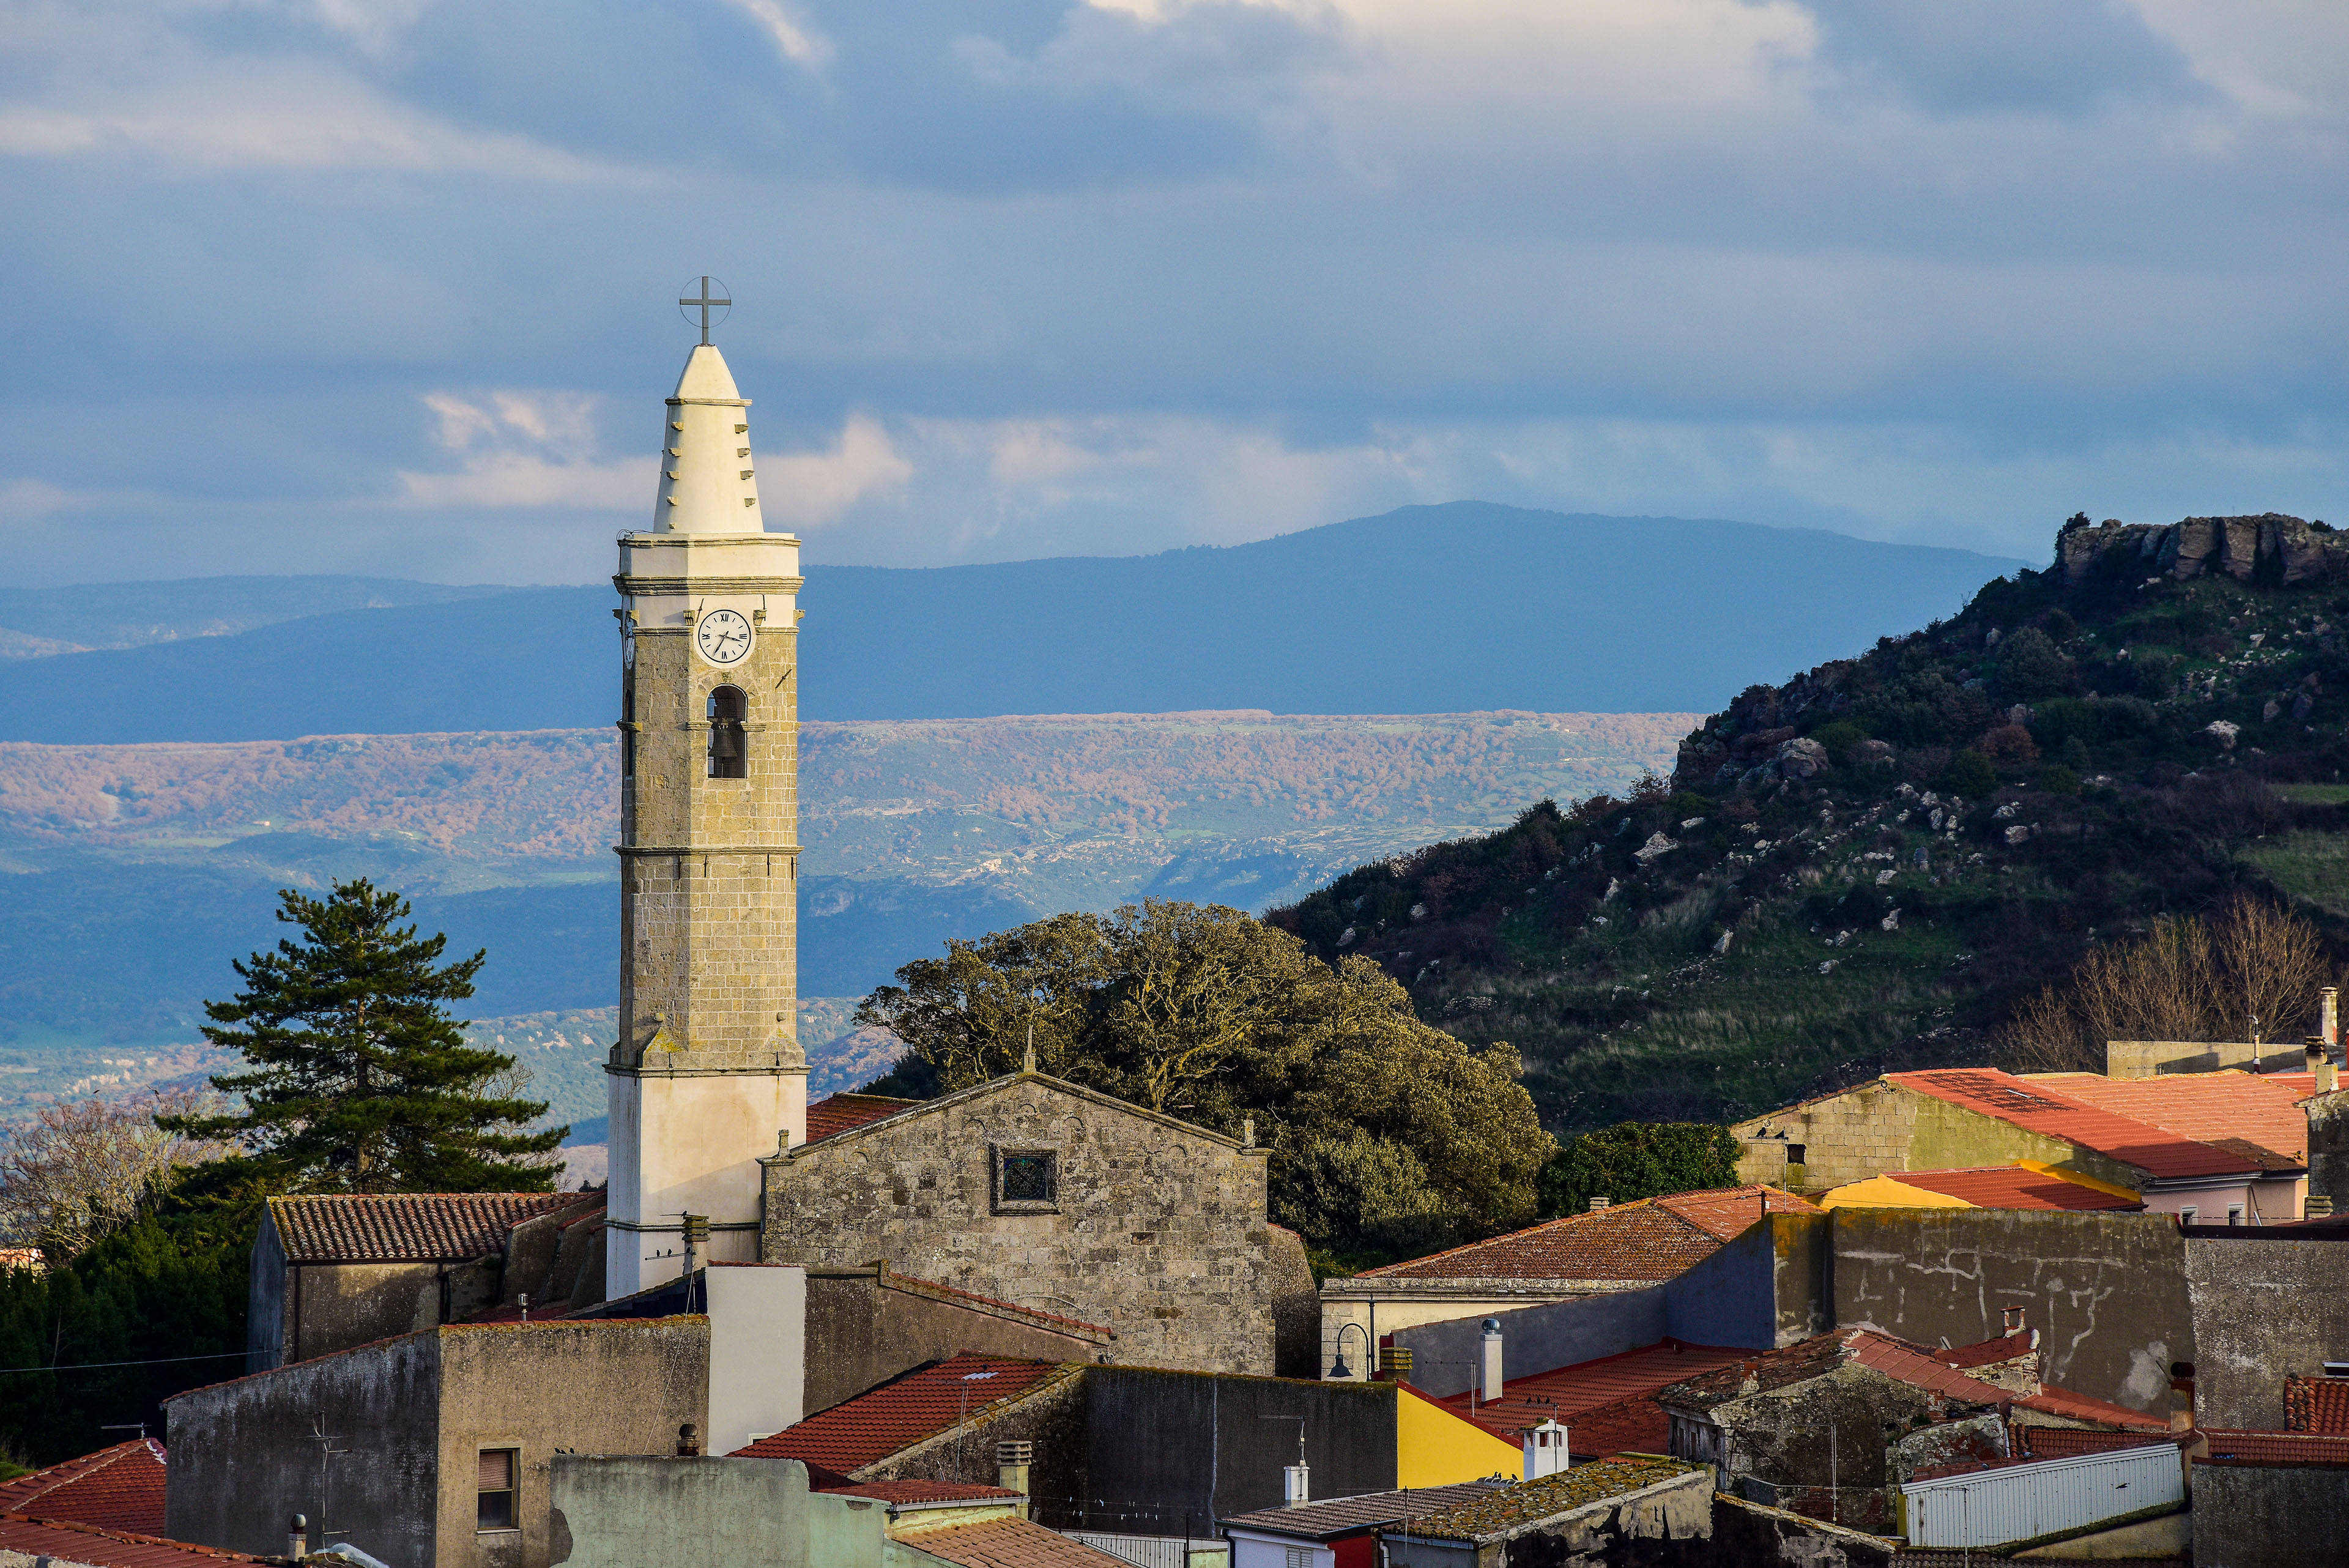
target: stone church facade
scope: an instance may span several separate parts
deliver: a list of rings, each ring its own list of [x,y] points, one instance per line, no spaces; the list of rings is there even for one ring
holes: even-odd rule
[[[1314,1287],[1299,1238],[1267,1221],[1267,1151],[1040,1073],[1020,1072],[790,1149],[766,1160],[762,1256],[771,1263],[855,1267],[884,1260],[892,1270],[1027,1307],[1108,1325],[1118,1338],[1105,1358],[1126,1364],[1265,1375],[1311,1376]]]

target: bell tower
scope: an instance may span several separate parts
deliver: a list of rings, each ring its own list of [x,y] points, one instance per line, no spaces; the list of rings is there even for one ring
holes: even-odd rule
[[[748,431],[750,408],[709,334],[710,306],[726,305],[701,279],[701,334],[664,410],[661,474],[650,528],[618,537],[621,650],[621,950],[619,1035],[606,1066],[611,1126],[605,1293],[615,1298],[679,1275],[685,1266],[684,1215],[708,1218],[711,1234],[698,1261],[758,1258],[762,1157],[806,1139],[806,1062],[796,1035],[796,596],[802,585],[796,537],[764,531]]]

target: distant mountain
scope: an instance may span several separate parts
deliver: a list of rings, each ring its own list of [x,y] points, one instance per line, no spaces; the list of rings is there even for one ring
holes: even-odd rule
[[[440,585],[397,579],[333,576],[235,576],[42,588],[0,588],[0,659],[42,658],[98,649],[125,649],[189,639],[230,635],[276,623],[345,609],[385,608],[442,603],[513,592],[510,587]]]
[[[1409,509],[1248,545],[1125,558],[1071,558],[920,570],[811,566],[805,597],[804,717],[834,721],[1252,709],[1290,713],[1645,712],[1713,708],[1745,686],[1954,611],[1981,581],[2024,564],[1972,554],[1728,522],[1573,515],[1461,503]],[[0,738],[62,743],[289,739],[305,735],[601,727],[615,718],[617,651],[606,586],[312,614],[242,632],[0,664]],[[149,620],[172,584],[46,590],[39,618],[0,599],[0,625],[27,636]],[[217,589],[186,584],[191,605]],[[79,596],[79,621],[56,608]]]

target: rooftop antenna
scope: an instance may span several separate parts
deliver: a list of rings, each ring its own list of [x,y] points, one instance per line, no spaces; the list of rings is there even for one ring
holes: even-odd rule
[[[716,320],[722,321],[730,311],[731,298],[725,296],[729,291],[723,282],[704,274],[699,279],[698,296],[681,296],[678,303],[689,324],[696,320],[692,311],[698,307],[701,346],[709,346],[712,322],[711,307],[720,307],[720,313]],[[717,284],[718,294],[713,295],[711,285]]]
[[[134,1440],[144,1440],[146,1436],[143,1422],[129,1424],[102,1425],[98,1429],[102,1431],[123,1430],[133,1430],[136,1434]]]

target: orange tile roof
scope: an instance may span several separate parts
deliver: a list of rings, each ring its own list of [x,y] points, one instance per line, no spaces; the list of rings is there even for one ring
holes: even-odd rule
[[[2036,1079],[2023,1079],[1996,1069],[1930,1069],[1886,1075],[1888,1082],[2107,1156],[2158,1178],[2184,1178],[2240,1173],[2260,1168],[2258,1163],[2143,1122],[2075,1099]]]
[[[45,1521],[67,1521],[149,1535],[160,1535],[165,1525],[165,1449],[160,1442],[142,1438],[112,1446],[0,1484],[0,1511]]]
[[[2295,1431],[2349,1437],[2349,1378],[2288,1376],[2285,1381],[2284,1399],[2287,1428]]]
[[[2349,1466],[2349,1437],[2291,1432],[2205,1429],[2201,1435],[2209,1440],[2209,1458],[2197,1458],[2196,1463],[2334,1468]]]
[[[1655,1345],[1506,1381],[1500,1400],[1485,1402],[1466,1391],[1434,1401],[1507,1440],[1547,1417],[1570,1425],[1586,1412],[1651,1397],[1665,1386],[1754,1355],[1751,1350],[1690,1345],[1668,1338]]]
[[[97,1568],[218,1568],[223,1563],[283,1563],[290,1560],[249,1554],[70,1521],[35,1522],[12,1515],[0,1515],[0,1548],[33,1558],[93,1565]]]
[[[1024,1396],[1064,1370],[1059,1363],[961,1354],[915,1370],[735,1451],[734,1457],[790,1458],[848,1475],[930,1437],[981,1417],[991,1408]]]
[[[2033,1075],[2029,1082],[2052,1085],[2067,1097],[2216,1147],[2240,1141],[2269,1155],[2263,1165],[2297,1168],[2306,1165],[2307,1120],[2299,1104],[2308,1094],[2274,1076],[2231,1070],[2125,1079],[2084,1073]]]
[[[892,1097],[846,1093],[836,1093],[808,1106],[808,1142],[813,1142],[889,1116],[921,1102]]]
[[[515,1224],[582,1201],[584,1195],[574,1193],[437,1194],[336,1194],[272,1198],[267,1204],[289,1262],[465,1262],[502,1251],[506,1234]]]
[[[1815,1206],[1796,1195],[1768,1187],[1749,1186],[1625,1202],[1403,1262],[1366,1271],[1357,1278],[1652,1281],[1673,1278],[1713,1253],[1757,1220],[1765,1200],[1771,1212],[1818,1212]]]
[[[2164,1432],[2170,1430],[2167,1418],[2056,1386],[2043,1384],[2038,1394],[2013,1398],[2015,1407],[2035,1410],[2066,1419],[2089,1421],[2125,1430]]]
[[[1963,1370],[2010,1361],[2026,1354],[2037,1347],[2040,1339],[2036,1331],[2025,1328],[2015,1332],[1968,1345],[1931,1351],[1932,1357],[1944,1365]]]
[[[1016,1490],[995,1486],[919,1479],[909,1479],[818,1485],[811,1473],[811,1490],[832,1494],[854,1496],[894,1503],[1008,1502],[1017,1501],[1023,1494]]]
[[[967,1568],[1131,1568],[1124,1561],[1023,1519],[997,1519],[971,1524],[904,1532],[898,1538],[898,1544]]]
[[[2019,1424],[2012,1429],[2026,1458],[2047,1459],[2114,1451],[2171,1440],[2168,1435],[2140,1431],[2105,1431]]]
[[[1886,1171],[1889,1179],[1960,1199],[1979,1209],[2089,1211],[2101,1210],[2142,1211],[2145,1203],[2015,1165],[1916,1171]]]

